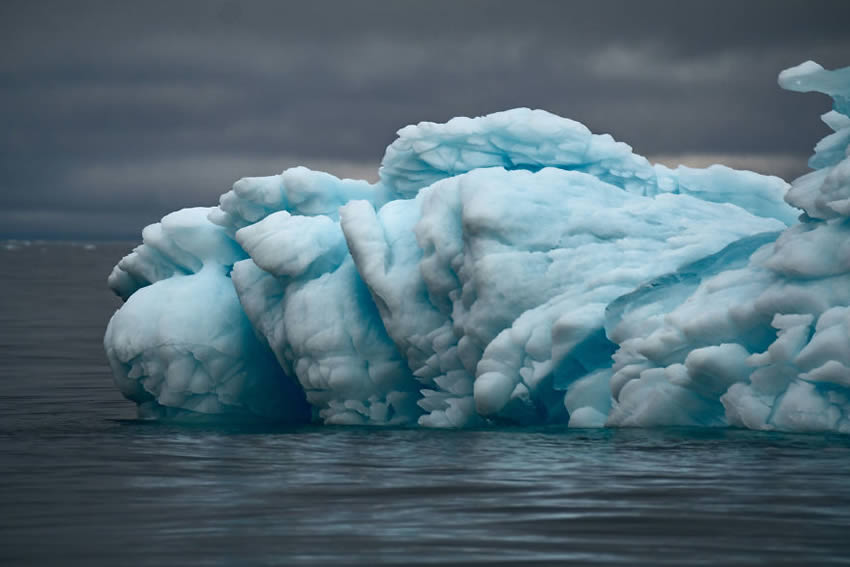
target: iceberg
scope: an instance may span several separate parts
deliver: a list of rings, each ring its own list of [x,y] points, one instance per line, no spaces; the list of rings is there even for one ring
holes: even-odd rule
[[[850,122],[848,69],[830,72],[808,62],[780,75],[782,87],[830,93],[836,107],[823,118],[836,132],[818,144],[810,165],[817,170],[789,184],[781,179],[717,165],[701,169],[653,164],[610,136],[593,134],[583,124],[542,111],[520,108],[479,117],[406,126],[386,151],[375,184],[297,167],[274,176],[239,179],[215,207],[183,209],[144,229],[142,243],[116,265],[107,283],[125,302],[108,324],[104,344],[117,385],[145,417],[172,419],[230,418],[319,423],[443,427],[562,423],[574,427],[681,425],[847,431],[850,378],[850,220]]]

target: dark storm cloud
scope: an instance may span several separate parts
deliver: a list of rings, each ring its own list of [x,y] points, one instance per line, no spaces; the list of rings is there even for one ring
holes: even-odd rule
[[[815,117],[826,110],[824,98],[781,92],[775,84],[778,70],[811,58],[830,68],[850,64],[850,2],[403,2],[8,2],[0,4],[0,235],[136,236],[141,227],[176,207],[211,204],[238,176],[271,174],[301,162],[347,175],[370,175],[398,127],[422,120],[443,121],[455,115],[476,115],[516,106],[540,107],[582,121],[597,132],[609,132],[638,151],[671,163],[681,155],[694,164],[715,155],[745,166],[789,176],[800,172],[811,147],[826,130]]]

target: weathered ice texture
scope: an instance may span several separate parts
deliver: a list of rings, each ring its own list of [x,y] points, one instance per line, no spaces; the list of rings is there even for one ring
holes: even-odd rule
[[[145,229],[142,244],[116,266],[108,283],[126,302],[109,323],[104,344],[119,387],[148,416],[170,418],[228,417],[349,424],[387,424],[441,427],[558,423],[576,427],[678,425],[850,431],[850,98],[850,69],[829,72],[810,62],[781,73],[783,88],[826,92],[836,103],[823,119],[836,132],[819,143],[809,164],[816,170],[788,185],[780,179],[716,165],[705,169],[654,165],[611,136],[593,134],[579,123],[538,110],[516,109],[485,116],[406,126],[387,149],[375,184],[296,167],[274,176],[241,179],[221,198],[218,208],[182,210]]]

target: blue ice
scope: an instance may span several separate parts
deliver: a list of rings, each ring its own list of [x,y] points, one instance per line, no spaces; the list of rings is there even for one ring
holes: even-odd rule
[[[850,431],[850,157],[850,68],[828,72],[810,61],[780,74],[785,89],[826,92],[836,103],[823,120],[836,132],[817,144],[811,172],[790,185],[778,178],[716,165],[703,169],[655,165],[608,135],[595,135],[580,123],[539,110],[515,109],[480,117],[406,126],[385,152],[376,184],[296,167],[274,176],[241,179],[213,207],[181,210],[144,229],[142,244],[115,266],[108,285],[126,301],[108,325],[104,346],[119,389],[148,417],[175,419],[222,417],[300,422],[445,427],[561,423],[576,427],[678,425],[731,426],[761,429]]]

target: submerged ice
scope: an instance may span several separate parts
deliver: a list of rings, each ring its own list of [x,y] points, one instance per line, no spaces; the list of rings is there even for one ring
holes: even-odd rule
[[[836,101],[823,120],[836,132],[819,143],[809,165],[816,170],[788,185],[779,178],[717,166],[701,169],[655,165],[607,135],[595,135],[579,123],[538,110],[516,109],[486,116],[404,127],[384,155],[377,183],[344,179],[298,166],[275,176],[241,179],[214,207],[178,210],[143,231],[143,243],[117,264],[108,285],[127,302],[108,323],[104,346],[118,386],[145,416],[171,418],[214,416],[344,424],[386,424],[461,427],[503,423],[525,424],[564,423],[576,427],[675,425],[732,426],[762,429],[850,431],[850,69],[829,72],[810,62],[780,74],[783,88],[825,92]]]

